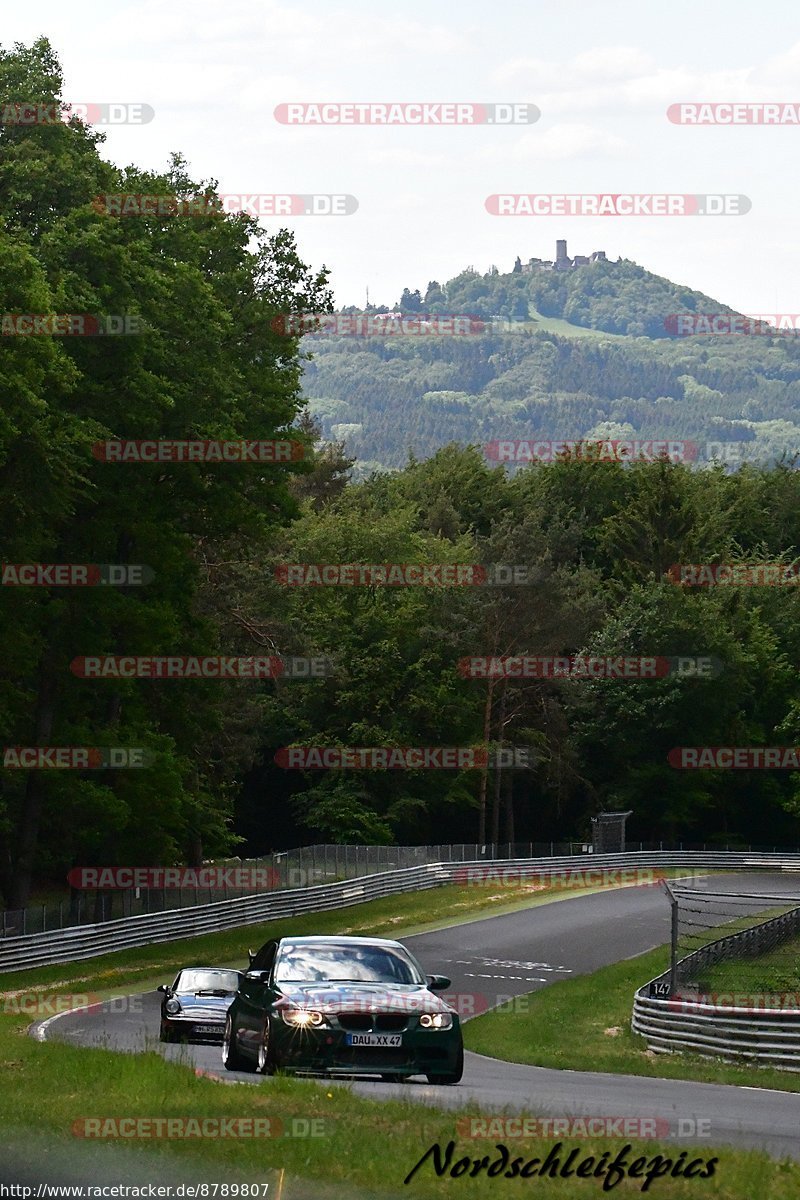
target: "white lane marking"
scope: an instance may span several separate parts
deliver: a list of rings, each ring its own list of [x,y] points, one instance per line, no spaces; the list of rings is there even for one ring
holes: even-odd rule
[[[517,960],[501,960],[477,956],[471,960],[442,960],[457,965],[479,965],[488,967],[515,968],[525,971],[533,969],[538,969],[546,972],[572,974],[573,970],[562,965],[557,966],[543,962],[533,962]],[[484,977],[529,978],[526,976],[494,976],[480,975]]]
[[[545,962],[513,960],[501,960],[493,958],[480,957],[475,960],[488,966],[507,967],[515,967],[523,969],[538,969],[554,971],[570,971],[572,970],[562,965],[555,966]]]
[[[506,980],[516,979],[528,982],[548,982],[547,978],[537,977],[510,977],[501,975],[497,975],[474,973],[464,973],[465,977],[472,978]]]
[[[46,1041],[46,1033],[50,1024],[63,1017],[89,1011],[97,1008],[98,1003],[102,1006],[103,1004],[110,1003],[114,1000],[126,999],[148,994],[146,993],[130,993],[123,997],[110,997],[106,1000],[66,1010],[42,1021],[34,1024],[29,1028],[30,1035],[42,1042]]]

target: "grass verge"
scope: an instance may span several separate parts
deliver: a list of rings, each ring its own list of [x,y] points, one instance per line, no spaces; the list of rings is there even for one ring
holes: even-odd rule
[[[329,1196],[342,1200],[388,1200],[397,1196],[483,1198],[491,1188],[486,1176],[437,1177],[429,1160],[405,1187],[402,1182],[432,1144],[456,1143],[453,1159],[497,1157],[497,1141],[508,1145],[512,1157],[544,1159],[555,1143],[551,1138],[468,1140],[458,1127],[458,1115],[397,1100],[375,1102],[355,1095],[347,1088],[322,1086],[301,1080],[272,1079],[259,1086],[223,1086],[152,1053],[137,1056],[34,1042],[4,1025],[0,1037],[4,1085],[0,1091],[0,1122],[5,1130],[29,1129],[28,1144],[45,1146],[52,1162],[69,1156],[77,1140],[71,1131],[86,1118],[268,1118],[272,1128],[292,1129],[294,1120],[315,1122],[316,1137],[208,1138],[165,1142],[125,1138],[128,1160],[122,1175],[109,1169],[120,1143],[99,1139],[90,1144],[91,1175],[99,1181],[135,1184],[149,1178],[199,1178],[230,1184],[270,1179],[267,1200],[274,1194],[285,1200]],[[776,1163],[762,1154],[704,1146],[690,1149],[684,1160],[718,1158],[715,1177],[702,1182],[702,1195],[728,1200],[758,1196],[760,1200],[789,1200],[800,1192],[800,1165]],[[569,1199],[601,1192],[602,1180],[535,1178],[504,1180],[498,1191],[510,1196],[531,1196],[531,1184],[539,1194]],[[560,1155],[561,1163],[574,1148],[579,1159],[609,1151],[610,1159],[627,1144],[622,1139],[564,1139]],[[657,1181],[650,1194],[680,1199],[698,1196],[696,1179]],[[659,1153],[675,1162],[680,1148],[667,1148],[654,1141],[636,1141],[627,1150],[628,1162],[640,1156],[649,1161]],[[617,1195],[639,1194],[643,1180],[624,1182]],[[285,1170],[284,1191],[278,1191],[273,1171]]]
[[[788,1009],[800,1009],[800,937],[796,937],[757,957],[720,962],[704,969],[703,974],[703,990],[723,995],[733,993],[730,997],[730,1002],[735,1003],[735,994],[741,997],[782,997]]]
[[[720,1063],[690,1054],[656,1054],[648,1049],[644,1038],[632,1033],[630,1026],[633,995],[638,987],[664,970],[668,960],[668,947],[662,947],[587,975],[557,982],[526,996],[524,1005],[511,1001],[501,1008],[471,1020],[465,1027],[465,1042],[470,1050],[504,1060],[560,1069],[582,1070],[730,1084],[800,1092],[800,1074],[755,1066]]]

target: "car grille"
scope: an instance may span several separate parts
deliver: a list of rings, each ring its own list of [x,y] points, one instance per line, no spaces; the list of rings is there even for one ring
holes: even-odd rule
[[[398,1013],[387,1014],[355,1013],[342,1013],[337,1016],[340,1027],[350,1032],[401,1032],[405,1030],[408,1022],[408,1014]]]
[[[407,1049],[402,1048],[366,1047],[340,1047],[335,1054],[335,1065],[344,1066],[368,1066],[373,1064],[403,1066],[411,1065],[413,1057]]]

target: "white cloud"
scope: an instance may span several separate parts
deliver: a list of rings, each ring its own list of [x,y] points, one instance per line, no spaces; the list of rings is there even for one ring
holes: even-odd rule
[[[536,58],[512,59],[493,73],[498,84],[524,89],[526,99],[540,106],[545,120],[549,115],[617,109],[635,109],[647,115],[674,102],[696,100],[800,100],[800,46],[800,42],[759,65],[699,71],[680,65],[658,67],[651,56],[632,46],[596,47],[562,61]],[[795,88],[797,94],[788,94],[786,88]]]
[[[475,159],[484,162],[517,164],[520,160],[533,164],[545,161],[552,162],[597,156],[614,158],[633,152],[631,144],[623,138],[604,129],[581,123],[560,123],[543,130],[536,126],[524,133],[511,145],[492,144],[484,147],[474,155]]]

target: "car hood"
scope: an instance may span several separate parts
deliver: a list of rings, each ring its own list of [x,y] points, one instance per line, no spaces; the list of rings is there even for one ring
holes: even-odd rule
[[[423,985],[340,983],[278,984],[280,995],[277,1005],[308,1007],[324,1012],[356,1011],[373,1012],[422,1013],[449,1012],[453,1011],[440,996],[436,995]]]

